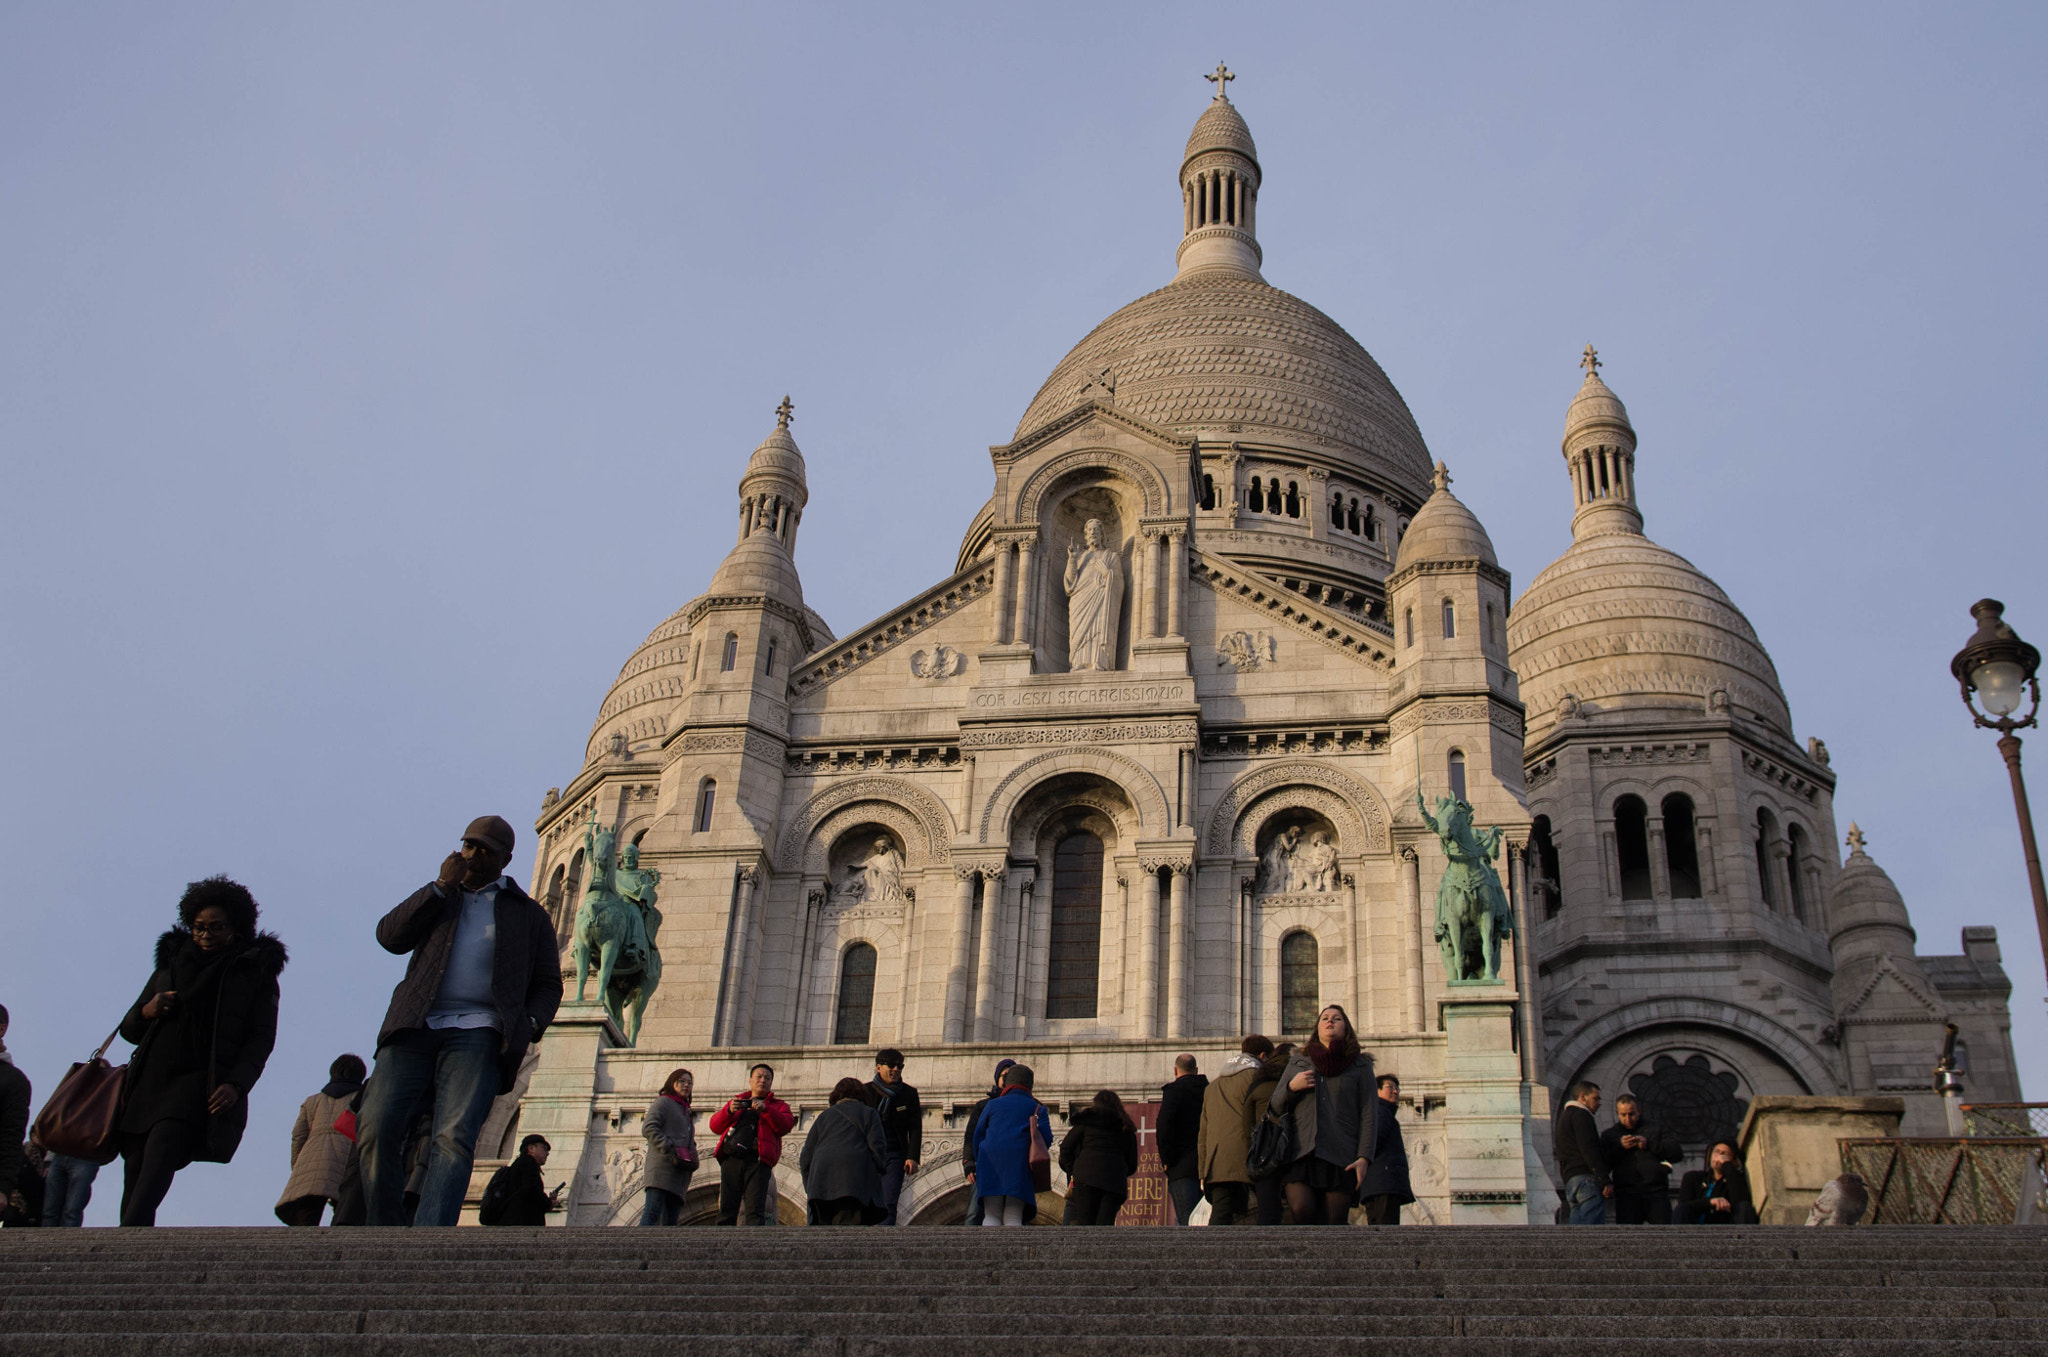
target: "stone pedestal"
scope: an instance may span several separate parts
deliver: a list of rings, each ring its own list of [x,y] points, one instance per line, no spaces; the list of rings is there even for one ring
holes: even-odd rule
[[[565,1001],[539,1044],[539,1058],[521,1106],[519,1136],[536,1133],[546,1136],[552,1151],[543,1175],[548,1186],[567,1181],[564,1212],[549,1215],[548,1225],[580,1224],[610,1216],[614,1186],[608,1181],[601,1143],[592,1139],[596,1089],[593,1078],[602,1050],[625,1047],[623,1035],[600,1003]]]
[[[1896,1097],[1761,1096],[1752,1099],[1737,1136],[1760,1224],[1803,1224],[1821,1188],[1843,1171],[1838,1141],[1843,1138],[1896,1137],[1904,1111],[1904,1100]]]
[[[1440,1024],[1448,1039],[1445,1060],[1445,1118],[1452,1224],[1511,1225],[1529,1223],[1531,1182],[1542,1177],[1540,1166],[1532,1164],[1533,1149],[1527,1126],[1532,1094],[1522,1077],[1521,1058],[1515,1047],[1516,1000],[1504,985],[1492,993],[1473,986],[1440,1000]]]

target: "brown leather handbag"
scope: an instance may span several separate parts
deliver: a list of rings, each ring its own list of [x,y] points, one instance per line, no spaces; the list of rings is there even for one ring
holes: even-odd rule
[[[74,1063],[45,1103],[34,1123],[34,1136],[46,1150],[103,1165],[118,1157],[118,1129],[128,1066],[110,1066],[103,1057],[119,1032],[116,1028],[86,1062]]]

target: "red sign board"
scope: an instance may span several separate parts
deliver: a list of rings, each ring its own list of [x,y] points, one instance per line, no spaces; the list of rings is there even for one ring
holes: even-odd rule
[[[1127,1200],[1116,1217],[1116,1226],[1170,1226],[1173,1222],[1172,1206],[1167,1190],[1165,1170],[1157,1151],[1155,1126],[1160,1108],[1158,1103],[1125,1103],[1125,1109],[1137,1126],[1139,1149],[1139,1167],[1129,1180]]]

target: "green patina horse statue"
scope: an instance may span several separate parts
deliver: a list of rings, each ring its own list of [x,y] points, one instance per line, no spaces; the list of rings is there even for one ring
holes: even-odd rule
[[[653,942],[661,917],[653,908],[660,872],[638,867],[638,845],[627,845],[623,864],[615,859],[616,830],[598,825],[594,811],[586,829],[585,858],[590,877],[574,922],[572,948],[576,969],[578,1002],[583,1001],[595,952],[600,999],[630,1045],[636,1044],[642,1017],[661,975],[661,960]]]
[[[1434,817],[1418,788],[1416,802],[1424,823],[1437,835],[1448,862],[1438,887],[1434,934],[1443,956],[1446,977],[1453,981],[1499,981],[1502,940],[1514,934],[1513,914],[1492,860],[1498,856],[1503,836],[1499,827],[1477,832],[1472,824],[1472,807],[1461,799],[1440,796]]]

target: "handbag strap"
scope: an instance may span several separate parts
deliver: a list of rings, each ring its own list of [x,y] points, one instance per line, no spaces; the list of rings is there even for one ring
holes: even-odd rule
[[[116,1027],[92,1054],[87,1063],[96,1063],[102,1060],[105,1053],[119,1035],[120,1027],[118,1023]]]

